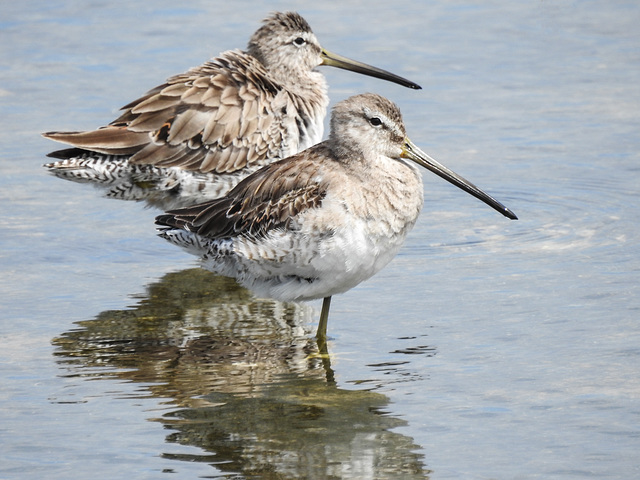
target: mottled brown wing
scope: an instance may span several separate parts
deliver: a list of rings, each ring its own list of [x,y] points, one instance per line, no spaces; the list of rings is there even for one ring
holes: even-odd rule
[[[205,172],[232,172],[264,159],[276,156],[284,137],[278,135],[276,125],[288,98],[267,76],[266,71],[256,59],[239,51],[230,51],[183,74],[172,77],[140,98],[123,107],[123,114],[108,126],[90,132],[51,132],[44,135],[49,138],[71,144],[76,147],[112,155],[130,155],[133,163],[155,165],[161,167],[175,166],[190,170]]]
[[[208,238],[221,238],[241,236],[261,237],[274,228],[287,228],[294,217],[307,209],[318,207],[325,196],[327,186],[320,175],[318,157],[332,154],[325,144],[318,144],[305,152],[271,164],[246,178],[233,189],[227,196],[199,205],[169,212],[156,218],[157,225],[188,230]]]

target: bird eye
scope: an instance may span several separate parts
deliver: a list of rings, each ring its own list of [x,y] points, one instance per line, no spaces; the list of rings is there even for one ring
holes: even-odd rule
[[[369,123],[373,126],[376,127],[382,125],[382,122],[380,118],[376,117],[373,117],[369,119]]]
[[[296,46],[301,46],[305,44],[306,42],[306,40],[305,39],[301,37],[297,37],[293,42]]]

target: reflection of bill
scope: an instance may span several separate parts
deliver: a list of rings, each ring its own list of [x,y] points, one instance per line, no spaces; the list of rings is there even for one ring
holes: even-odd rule
[[[80,322],[78,327],[53,340],[60,363],[73,370],[82,369],[82,378],[117,378],[144,384],[152,397],[170,398],[179,408],[158,420],[174,431],[167,441],[198,447],[208,452],[200,456],[163,453],[166,458],[211,463],[220,471],[274,478],[425,478],[427,473],[412,439],[389,430],[405,422],[382,412],[388,403],[387,396],[369,391],[350,391],[336,387],[327,355],[319,355],[316,341],[310,337],[311,308],[303,304],[288,304],[269,299],[257,299],[230,279],[218,277],[199,268],[168,274],[157,283],[149,286],[147,293],[132,310],[104,311],[96,319]]]

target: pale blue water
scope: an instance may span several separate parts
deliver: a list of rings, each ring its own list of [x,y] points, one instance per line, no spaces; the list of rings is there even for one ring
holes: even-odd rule
[[[640,478],[640,191],[640,3],[628,1],[437,2],[343,2],[331,4],[193,1],[183,8],[164,2],[5,2],[0,8],[0,202],[4,208],[0,220],[0,478],[248,478],[625,479]],[[95,190],[48,176],[41,165],[55,145],[38,134],[51,129],[90,129],[113,120],[118,108],[168,77],[228,48],[242,48],[262,17],[276,9],[296,9],[306,16],[325,48],[396,72],[423,85],[420,92],[326,68],[332,102],[366,90],[383,94],[400,104],[410,137],[427,152],[500,199],[521,217],[513,223],[433,176],[425,175],[426,205],[401,255],[376,277],[332,302],[330,363],[316,356],[312,335],[320,308],[257,300],[231,283],[202,273],[193,259],[154,236],[153,212],[140,205],[102,199]]]

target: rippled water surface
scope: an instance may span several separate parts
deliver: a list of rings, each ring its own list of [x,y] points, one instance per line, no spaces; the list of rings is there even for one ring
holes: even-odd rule
[[[191,2],[184,8],[163,0],[152,2],[5,2],[0,9],[0,115],[0,198],[4,208],[0,221],[0,381],[0,478],[237,478],[628,479],[640,477],[640,153],[640,4],[631,1],[431,2],[354,2],[327,3]],[[399,256],[372,280],[333,300],[328,358],[320,355],[313,337],[320,304],[286,304],[257,298],[231,281],[200,270],[194,259],[155,236],[153,219],[157,212],[139,205],[101,198],[95,189],[49,177],[41,165],[55,145],[39,136],[40,131],[95,128],[114,119],[118,108],[164,80],[225,49],[242,48],[262,17],[276,9],[296,9],[306,17],[325,48],[394,71],[424,86],[417,91],[325,67],[333,103],[358,92],[375,91],[400,104],[410,137],[427,152],[496,196],[521,217],[513,223],[430,174],[425,174],[426,204],[419,221]]]

